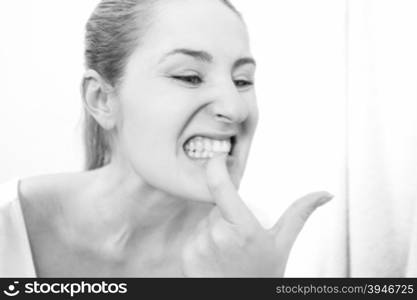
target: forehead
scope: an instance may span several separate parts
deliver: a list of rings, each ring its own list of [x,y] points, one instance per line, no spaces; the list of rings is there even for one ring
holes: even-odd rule
[[[250,54],[248,34],[244,23],[236,13],[219,0],[170,0],[168,1],[158,1],[153,11],[151,24],[142,40],[141,49],[146,48],[151,49],[154,56],[168,52],[176,48],[189,48],[207,51],[215,57],[228,57],[231,59],[241,56],[249,56]]]

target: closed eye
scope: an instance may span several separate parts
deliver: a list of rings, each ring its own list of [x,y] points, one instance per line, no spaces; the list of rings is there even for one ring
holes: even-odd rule
[[[252,81],[244,80],[234,80],[234,83],[236,87],[245,87],[252,86],[254,83]]]
[[[178,80],[184,82],[188,84],[194,85],[198,85],[202,83],[203,81],[203,80],[200,76],[194,75],[175,75],[170,77],[174,78],[172,79]]]

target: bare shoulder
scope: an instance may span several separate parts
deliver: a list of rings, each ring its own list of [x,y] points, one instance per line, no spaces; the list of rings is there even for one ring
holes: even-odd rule
[[[66,237],[68,222],[65,211],[66,209],[65,205],[71,202],[77,196],[85,181],[85,174],[82,172],[78,173],[65,173],[45,175],[21,179],[19,185],[19,198],[21,205],[36,271],[39,276],[51,276],[51,274],[59,274],[59,270],[68,268],[66,260],[62,260],[62,257],[69,258],[71,254]]]
[[[59,216],[62,211],[62,202],[73,195],[78,191],[85,180],[85,175],[81,172],[73,173],[65,173],[41,175],[32,177],[24,178],[19,181],[19,198],[25,217],[31,221],[37,220],[38,223],[41,220],[47,220],[52,221],[55,217]]]

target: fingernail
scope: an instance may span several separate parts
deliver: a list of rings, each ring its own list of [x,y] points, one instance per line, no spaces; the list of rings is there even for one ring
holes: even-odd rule
[[[320,205],[323,204],[327,203],[329,201],[334,198],[334,195],[333,195],[329,193],[329,194],[322,197],[321,197],[319,201]]]

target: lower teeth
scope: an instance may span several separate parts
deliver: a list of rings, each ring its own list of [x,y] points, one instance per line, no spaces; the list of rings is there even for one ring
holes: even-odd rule
[[[212,158],[216,153],[221,154],[227,154],[224,152],[210,152],[206,151],[202,152],[190,151],[186,151],[186,153],[189,157],[194,158],[203,158],[201,159],[208,158]]]

